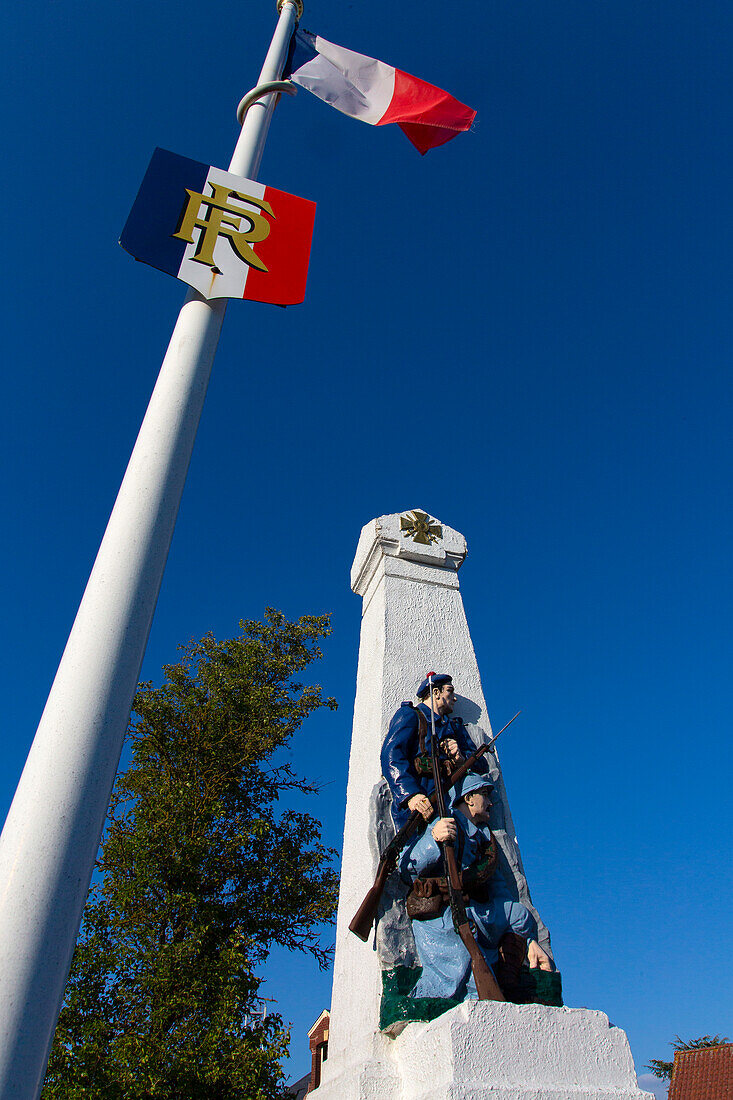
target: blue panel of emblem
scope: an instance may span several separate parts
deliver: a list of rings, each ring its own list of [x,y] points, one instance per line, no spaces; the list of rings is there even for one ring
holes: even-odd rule
[[[188,199],[186,189],[201,192],[208,176],[210,166],[156,147],[119,241],[120,245],[138,260],[177,276],[186,248],[186,242],[173,238],[183,208]]]

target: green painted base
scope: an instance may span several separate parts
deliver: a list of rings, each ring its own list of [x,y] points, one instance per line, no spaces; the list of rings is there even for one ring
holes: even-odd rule
[[[422,974],[422,968],[397,967],[392,970],[382,972],[383,991],[381,1001],[379,1026],[382,1031],[397,1022],[430,1021],[459,1004],[459,1000],[451,998],[415,998],[408,996]],[[561,976],[559,972],[547,972],[523,968],[518,986],[509,1000],[519,1004],[537,1004],[558,1007],[563,1006]]]
[[[522,968],[518,985],[512,996],[508,999],[517,1004],[539,1004],[551,1007],[563,1007],[562,990],[562,981],[560,971],[548,972],[537,969]]]
[[[409,994],[416,984],[422,972],[422,968],[397,967],[390,971],[382,971],[382,979],[383,991],[381,1000],[379,1025],[381,1030],[398,1021],[430,1021],[459,1004],[459,1000],[448,998],[410,998]]]

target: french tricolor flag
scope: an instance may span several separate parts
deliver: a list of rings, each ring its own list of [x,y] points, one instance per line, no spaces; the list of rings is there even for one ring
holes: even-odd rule
[[[294,33],[285,74],[293,81],[345,114],[373,125],[397,124],[421,154],[448,141],[459,133],[469,129],[476,115],[475,111],[437,87],[373,58],[351,51],[299,28]]]

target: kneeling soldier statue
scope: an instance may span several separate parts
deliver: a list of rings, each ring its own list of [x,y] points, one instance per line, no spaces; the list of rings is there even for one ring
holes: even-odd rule
[[[451,815],[439,819],[405,849],[400,860],[400,873],[410,888],[406,903],[423,972],[409,995],[416,998],[450,998],[460,1001],[478,996],[469,953],[455,930],[442,865],[441,843],[453,846],[460,875],[466,913],[482,955],[494,973],[504,994],[510,996],[519,979],[519,970],[527,954],[530,967],[552,971],[552,962],[536,941],[537,930],[534,918],[525,906],[512,900],[502,875],[497,872],[497,845],[489,827],[490,795],[494,785],[485,777],[470,772],[454,790],[451,802]]]

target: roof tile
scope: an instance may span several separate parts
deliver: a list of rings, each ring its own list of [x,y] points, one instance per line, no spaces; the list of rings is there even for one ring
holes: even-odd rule
[[[668,1100],[733,1100],[733,1044],[724,1044],[719,1046],[676,1052],[674,1058],[674,1064]]]

